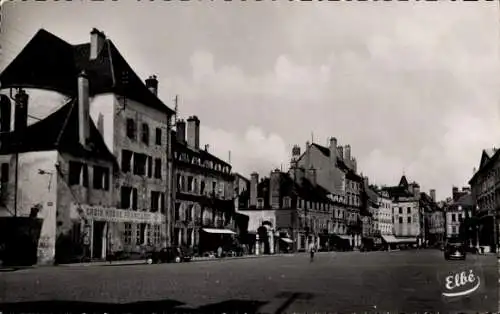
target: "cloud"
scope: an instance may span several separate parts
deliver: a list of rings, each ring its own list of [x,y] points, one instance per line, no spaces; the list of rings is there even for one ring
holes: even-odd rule
[[[201,141],[205,144],[209,144],[209,151],[227,162],[230,154],[231,162],[233,170],[247,176],[254,171],[266,176],[273,168],[280,168],[280,165],[287,166],[288,152],[286,143],[281,137],[275,134],[266,134],[261,128],[253,126],[249,127],[245,133],[241,134],[219,129],[215,129],[201,125]]]

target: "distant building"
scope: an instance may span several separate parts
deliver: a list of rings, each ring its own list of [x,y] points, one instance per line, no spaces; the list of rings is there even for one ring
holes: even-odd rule
[[[333,233],[333,226],[331,213],[334,205],[328,196],[330,192],[307,178],[301,169],[292,168],[288,174],[277,170],[271,172],[270,177],[260,180],[257,173],[252,174],[249,194],[247,199],[242,197],[239,208],[239,212],[249,216],[249,233],[255,233],[255,241],[249,244],[254,247],[253,251],[258,254],[270,254],[280,251],[305,251],[312,245],[319,247],[327,247],[330,241],[329,235]]]
[[[204,149],[200,148],[200,121],[196,116],[192,116],[187,119],[187,129],[185,120],[178,120],[176,124],[176,130],[172,135],[174,158],[175,204],[173,216],[173,244],[193,248],[200,253],[217,250],[219,246],[228,249],[233,245],[236,228],[234,218],[234,178],[231,165],[210,153],[206,145]]]
[[[467,218],[472,217],[474,208],[473,201],[470,189],[464,188],[460,191],[454,187],[452,191],[453,193],[453,201],[448,204],[445,208],[446,216],[445,215],[446,227],[446,237],[449,238],[455,237],[464,236],[463,231],[461,228]]]
[[[500,221],[499,216],[500,202],[500,198],[496,196],[500,193],[500,178],[498,170],[500,163],[500,150],[494,148],[483,150],[481,157],[479,168],[473,175],[469,182],[475,211],[474,215],[478,222],[479,228],[479,245],[485,248],[486,252],[491,251],[496,252],[498,247],[500,232]]]
[[[397,186],[383,188],[382,190],[387,192],[392,200],[393,212],[393,233],[395,237],[385,236],[384,238],[387,244],[394,246],[400,244],[414,244],[421,245],[423,242],[423,216],[421,213],[419,204],[420,188],[416,182],[410,183],[409,184],[404,174]]]
[[[340,146],[337,145],[337,139],[332,137],[329,142],[329,147],[325,147],[315,143],[306,142],[306,148],[303,154],[300,154],[300,147],[294,146],[298,149],[299,153],[296,157],[296,162],[299,167],[306,169],[307,173],[315,172],[316,183],[322,186],[329,191],[333,198],[338,199],[337,205],[332,213],[334,218],[334,232],[341,238],[348,240],[352,247],[357,247],[361,244],[362,230],[362,221],[361,217],[364,213],[362,200],[363,178],[357,174],[357,164],[356,159],[352,157],[350,145]]]

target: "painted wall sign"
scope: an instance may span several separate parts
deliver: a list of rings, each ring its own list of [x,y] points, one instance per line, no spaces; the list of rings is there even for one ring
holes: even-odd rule
[[[165,216],[159,213],[144,212],[140,211],[125,210],[121,209],[100,207],[90,206],[84,206],[84,210],[87,218],[94,220],[101,221],[123,222],[142,223],[160,223],[165,222]]]

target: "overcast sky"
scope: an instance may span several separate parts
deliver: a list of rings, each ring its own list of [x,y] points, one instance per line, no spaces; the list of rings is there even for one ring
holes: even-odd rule
[[[328,137],[335,136],[341,145],[350,144],[360,170],[376,184],[397,184],[403,170],[409,179],[419,182],[423,191],[435,188],[440,199],[450,196],[452,185],[466,185],[479,161],[482,148],[500,147],[499,90],[499,11],[497,2],[323,2],[291,3],[287,1],[248,2],[108,1],[92,3],[85,1],[39,3],[7,2],[2,9],[2,69],[41,27],[73,44],[88,42],[92,26],[102,30],[115,44],[140,77],[158,74],[160,98],[173,107],[172,98],[179,93],[181,116],[198,115],[201,121],[201,145],[210,144],[211,151],[227,161],[229,149],[234,170],[246,175],[255,169],[263,175],[282,164],[287,169],[292,145],[299,144],[303,148],[313,133],[315,142],[326,145]]]

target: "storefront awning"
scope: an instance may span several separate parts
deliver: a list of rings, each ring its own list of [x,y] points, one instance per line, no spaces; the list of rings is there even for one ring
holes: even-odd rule
[[[206,228],[205,228],[202,229],[202,230],[208,233],[219,234],[237,234],[231,230],[225,229]]]
[[[282,240],[287,243],[293,243],[293,240],[292,240],[288,238],[279,238]]]
[[[346,235],[335,235],[338,237],[345,240],[350,240],[350,237]]]
[[[416,243],[417,241],[417,239],[415,238],[402,238],[398,237],[396,238],[398,243]]]
[[[387,243],[397,243],[399,242],[397,238],[395,236],[391,235],[382,235],[382,239]]]

